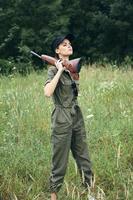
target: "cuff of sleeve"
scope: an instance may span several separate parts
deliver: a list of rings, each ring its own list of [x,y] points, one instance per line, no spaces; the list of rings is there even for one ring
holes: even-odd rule
[[[47,80],[44,84],[44,86],[48,83],[50,83],[50,80]]]

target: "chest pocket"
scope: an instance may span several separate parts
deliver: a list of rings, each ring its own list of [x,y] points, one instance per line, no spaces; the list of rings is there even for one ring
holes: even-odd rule
[[[60,80],[63,85],[71,85],[72,83],[72,81],[68,79],[62,78]]]
[[[68,79],[63,78],[60,80],[62,88],[62,92],[67,95],[71,93],[72,87],[72,81]]]
[[[71,95],[74,96],[72,95],[77,96],[78,96],[79,84],[79,82],[78,81],[74,81],[70,79],[67,79],[63,77],[61,80],[62,88],[64,95],[69,95],[67,96]]]

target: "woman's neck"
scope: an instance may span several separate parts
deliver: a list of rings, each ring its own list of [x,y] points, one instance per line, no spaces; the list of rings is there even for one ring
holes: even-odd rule
[[[69,60],[69,58],[70,57],[66,56],[59,55],[59,60],[60,58],[63,62],[64,60],[67,61]]]

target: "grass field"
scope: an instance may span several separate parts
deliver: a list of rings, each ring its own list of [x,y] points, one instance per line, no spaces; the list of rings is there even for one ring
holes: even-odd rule
[[[50,115],[53,108],[52,101],[44,96],[43,91],[43,84],[46,77],[46,70],[39,74],[33,73],[26,77],[22,77],[18,75],[9,77],[1,77],[0,80],[0,195],[2,200],[48,200],[50,196],[48,188],[51,160],[50,129]],[[97,200],[133,200],[133,110],[133,72],[130,70],[125,72],[117,69],[113,70],[104,68],[93,68],[89,67],[88,69],[83,69],[80,75],[80,86],[79,103],[83,112],[87,134],[87,140],[96,180],[94,188],[91,192],[95,196]],[[69,162],[64,184],[59,194],[59,200],[68,200],[77,199],[86,200],[86,195],[81,195],[84,189],[80,187],[80,180],[74,160],[70,154]]]

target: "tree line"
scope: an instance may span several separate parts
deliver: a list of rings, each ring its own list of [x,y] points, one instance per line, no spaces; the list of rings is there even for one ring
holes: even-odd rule
[[[132,24],[133,20],[133,0],[58,0],[7,0],[0,0],[0,65],[1,71],[9,67],[9,72],[11,63],[19,63],[18,68],[22,62],[24,64],[31,62],[30,68],[33,62],[38,69],[43,67],[36,58],[32,58],[29,52],[33,50],[40,54],[45,54],[52,55],[51,48],[51,42],[56,35],[71,33],[75,35],[76,39],[74,42],[75,57],[79,56],[83,56],[87,62],[93,62],[101,60],[105,60],[121,62],[127,57],[132,59],[133,55],[133,28]]]

